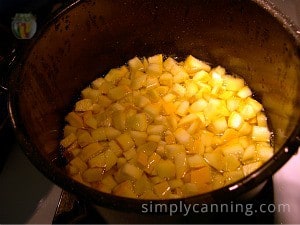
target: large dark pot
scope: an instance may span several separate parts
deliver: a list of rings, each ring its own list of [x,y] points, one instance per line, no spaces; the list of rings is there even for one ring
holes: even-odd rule
[[[178,0],[172,1],[162,0],[126,1],[90,0],[76,2],[60,12],[37,36],[28,50],[18,62],[10,80],[9,107],[11,118],[19,141],[25,153],[33,164],[52,181],[68,191],[104,207],[127,211],[141,212],[141,206],[148,201],[112,196],[89,188],[68,178],[58,159],[59,141],[64,123],[64,117],[78,97],[81,90],[99,75],[104,74],[111,68],[121,66],[134,56],[149,56],[159,53],[178,56],[180,60],[190,54],[216,65],[221,65],[231,72],[241,75],[255,92],[264,105],[274,132],[274,146],[277,153],[265,165],[244,179],[224,188],[210,193],[177,200],[153,201],[151,203],[192,203],[217,202],[233,199],[261,184],[283,165],[297,150],[300,144],[300,31],[270,4],[263,0],[248,1],[234,0]]]

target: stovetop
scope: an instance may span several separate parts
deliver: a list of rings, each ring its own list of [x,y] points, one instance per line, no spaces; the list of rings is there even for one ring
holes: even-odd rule
[[[9,152],[3,157],[1,156],[0,162],[6,160],[2,169],[0,166],[0,223],[28,224],[73,223],[110,223],[100,216],[91,205],[64,191],[46,178],[32,165],[23,153],[14,139],[9,124],[6,124],[4,130],[1,134],[1,152]],[[239,214],[216,214],[212,223],[296,223],[300,224],[300,216],[296,213],[300,213],[300,179],[298,179],[300,172],[300,153],[298,153],[268,181],[260,193],[254,199],[242,202],[257,205],[265,204],[271,207],[271,212],[265,213],[261,213],[257,212],[250,216]],[[296,0],[271,0],[295,22],[300,27],[300,1]],[[197,216],[184,217],[178,222],[185,223],[197,223]]]

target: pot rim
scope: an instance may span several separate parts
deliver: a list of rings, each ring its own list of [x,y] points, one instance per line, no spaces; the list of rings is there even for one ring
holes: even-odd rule
[[[39,154],[35,146],[30,142],[26,135],[25,129],[20,122],[15,99],[16,95],[16,89],[8,88],[9,92],[8,97],[8,107],[10,119],[17,139],[24,153],[35,167],[44,175],[53,182],[62,188],[74,194],[79,195],[82,199],[93,202],[93,203],[113,209],[120,209],[126,211],[134,211],[141,210],[142,204],[149,204],[150,201],[154,204],[180,204],[181,201],[188,204],[199,203],[214,203],[222,201],[227,201],[248,191],[254,188],[270,177],[286,163],[297,151],[300,145],[300,127],[296,127],[280,149],[275,153],[273,157],[257,170],[240,180],[224,187],[207,193],[184,198],[159,200],[147,200],[135,199],[117,196],[110,194],[104,193],[88,187],[68,177],[58,168],[53,164],[49,162]],[[86,1],[84,0],[75,0],[60,10],[40,29],[22,54],[22,56],[17,58],[12,73],[9,80],[9,87],[13,87],[18,83],[17,75],[23,66],[27,56],[35,44],[52,23],[73,8]],[[293,38],[297,45],[300,46],[300,29],[286,16],[275,7],[274,4],[266,0],[250,0],[259,6],[275,17],[284,28]],[[300,124],[300,115],[297,122]]]

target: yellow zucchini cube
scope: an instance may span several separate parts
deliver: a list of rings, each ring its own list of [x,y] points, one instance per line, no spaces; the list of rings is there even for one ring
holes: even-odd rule
[[[187,161],[190,168],[198,168],[202,167],[207,166],[207,164],[203,157],[199,154],[194,154],[196,155],[189,156],[187,157]]]
[[[157,86],[159,87],[153,89],[147,90],[147,96],[150,100],[150,101],[154,103],[160,101],[161,99],[159,91],[158,91],[160,86]]]
[[[233,171],[237,170],[240,166],[240,162],[237,155],[229,154],[231,155],[228,155],[224,156],[225,168],[226,171]]]
[[[151,77],[150,73],[148,77],[147,75],[146,83],[145,85],[147,90],[153,89],[157,87],[159,87],[159,82],[157,76],[153,76],[153,74]]]
[[[118,86],[113,88],[108,91],[108,97],[112,100],[114,101],[119,100],[123,98],[132,91],[131,90],[127,85],[120,85]]]
[[[178,126],[182,126],[190,123],[197,122],[195,121],[200,122],[198,121],[199,119],[197,115],[197,114],[189,114],[181,118],[179,122],[178,121]]]
[[[135,97],[134,98],[134,103],[137,107],[141,107],[142,108],[149,104],[150,103],[152,102],[145,96],[139,94]]]
[[[215,152],[209,152],[204,154],[204,158],[208,164],[214,168],[218,171],[220,172],[224,171],[225,167],[224,158],[221,153]]]
[[[170,185],[171,189],[179,188],[183,186],[184,183],[183,183],[182,179],[175,179],[168,181],[169,185]]]
[[[78,130],[77,135],[77,140],[78,144],[82,147],[86,147],[85,146],[94,142],[96,141],[92,138],[92,137],[88,131],[84,130]]]
[[[88,87],[86,88],[85,89],[81,91],[81,95],[83,99],[91,99],[93,102],[97,102],[98,100],[98,96],[102,93],[97,90],[90,87]]]
[[[158,124],[160,125],[149,125],[147,128],[147,133],[150,135],[154,134],[155,136],[155,134],[158,135],[162,135],[162,134],[165,130],[166,129],[164,125]]]
[[[93,108],[93,103],[91,99],[83,99],[78,101],[77,101],[75,105],[75,111],[80,112],[89,111],[87,110],[92,110]]]
[[[106,166],[106,158],[104,153],[100,153],[102,154],[99,154],[89,159],[87,162],[90,168],[97,167],[101,168],[105,168]]]
[[[120,135],[115,139],[116,141],[124,151],[126,151],[134,147],[135,145],[134,141],[133,140],[129,134],[128,133],[124,133]]]
[[[141,151],[145,152],[148,156],[151,156],[156,150],[158,146],[158,143],[156,142],[151,141],[147,141],[147,142],[139,146],[138,147],[137,151]]]
[[[207,184],[212,182],[212,176],[210,167],[207,166],[197,169],[191,171],[191,183],[193,183],[195,184],[200,188],[206,185]]]
[[[147,118],[146,114],[144,113],[140,113],[136,114],[127,118],[126,123],[126,127],[133,130],[140,131],[146,131],[148,125]]]
[[[63,132],[64,137],[66,137],[72,133],[76,134],[77,130],[77,127],[72,126],[70,125],[66,125],[64,128],[64,134]]]
[[[148,156],[145,152],[141,151],[138,151],[137,154],[137,159],[136,159],[137,161],[137,165],[141,168],[145,168],[148,164]]]
[[[92,88],[97,89],[101,87],[101,86],[105,81],[106,80],[102,77],[100,77],[96,79],[92,82],[92,85],[91,83]]]
[[[137,196],[134,192],[134,190],[132,182],[128,180],[125,181],[117,185],[113,190],[113,194],[124,197],[132,198],[136,198]]]
[[[104,172],[103,168],[90,168],[86,170],[82,173],[82,179],[86,182],[96,182],[101,180],[103,175],[103,170]]]
[[[112,189],[118,185],[116,181],[115,180],[112,175],[108,174],[106,175],[104,175],[102,181],[101,179],[101,183],[105,185],[110,189]]]
[[[106,132],[106,128],[104,127],[100,127],[96,129],[91,131],[91,137],[94,139],[92,140],[99,141],[103,141],[107,140]]]
[[[70,133],[69,135],[64,138],[64,139],[60,141],[60,145],[61,145],[65,148],[69,147],[69,146],[77,140],[77,136],[73,133]]]
[[[230,98],[226,100],[226,104],[227,108],[230,112],[234,111],[238,109],[240,105],[242,100],[241,99],[241,98],[234,96],[230,97]]]
[[[173,75],[170,73],[166,72],[160,75],[162,76],[159,77],[159,81],[161,85],[165,85],[171,87],[173,84]]]
[[[148,57],[148,63],[151,64],[162,64],[163,62],[163,58],[162,54],[158,54],[153,56]]]
[[[112,100],[105,95],[100,95],[99,94],[98,99],[97,103],[102,107],[100,108],[105,108],[109,107],[112,103]]]
[[[72,126],[77,128],[81,128],[85,125],[83,125],[83,120],[78,114],[74,112],[70,112],[65,118],[66,121]]]
[[[252,125],[251,125],[247,122],[243,122],[241,128],[239,130],[240,135],[249,135],[252,131]]]
[[[173,82],[176,83],[182,83],[189,79],[189,75],[182,66],[176,65],[174,65],[171,70],[171,74],[173,74]]]
[[[271,137],[271,133],[267,127],[255,126],[254,125],[252,129],[252,133],[251,135],[253,140],[259,142],[269,142]]]
[[[153,154],[149,156],[148,161],[147,167],[143,169],[145,170],[144,171],[148,174],[153,175],[157,175],[157,171],[156,170],[157,166],[161,159],[161,156],[154,152]]]
[[[91,128],[96,129],[97,127],[97,121],[94,117],[92,113],[92,111],[86,111],[83,115],[83,120],[86,125]]]
[[[237,138],[240,136],[239,132],[237,130],[230,128],[228,128],[228,130],[227,128],[221,138],[224,141],[222,142],[227,142]]]
[[[138,195],[140,196],[141,195],[145,193],[146,191],[151,190],[153,185],[151,183],[147,176],[143,174],[141,178],[136,181],[134,185],[134,192]]]
[[[151,103],[153,104],[149,104],[144,107],[144,111],[153,118],[157,118],[155,117],[159,116],[161,109],[161,104],[157,103]]]
[[[134,165],[130,164],[131,163],[127,163],[123,165],[122,169],[122,173],[130,177],[131,179],[136,180],[140,179],[143,173],[143,171]]]
[[[105,135],[108,140],[110,140],[114,139],[120,135],[121,133],[121,132],[113,127],[105,127]]]
[[[118,157],[117,159],[117,157],[112,150],[108,149],[107,149],[104,154],[105,156],[106,168],[105,166],[106,171],[110,170],[111,168],[117,164]]]
[[[257,113],[263,110],[263,107],[261,103],[260,103],[256,100],[250,97],[248,97],[247,99],[246,97],[245,104],[247,104],[251,105],[255,112],[256,113]]]
[[[166,95],[162,97],[165,102],[170,103],[174,102],[176,98],[176,94],[175,96],[173,93],[170,93],[166,94]]]
[[[149,63],[147,69],[146,68],[146,73],[153,76],[160,76],[162,74],[162,70],[163,68],[162,64],[156,63]]]
[[[273,156],[274,152],[274,150],[270,145],[266,144],[265,144],[260,143],[256,145],[256,149],[258,154],[258,156],[262,162],[266,162],[267,161]]]
[[[134,141],[136,146],[139,146],[145,143],[147,139],[147,135],[148,136],[146,132],[138,131],[130,131],[130,133],[129,131],[130,135]]]
[[[211,125],[212,131],[216,134],[220,134],[224,132],[228,127],[226,118],[224,117],[219,117],[212,121]]]
[[[224,85],[226,88],[226,90],[233,91],[238,91],[244,87],[244,81],[243,79],[234,77],[229,75],[225,75],[224,78]]]
[[[265,114],[263,112],[259,112],[258,114],[257,112],[257,125],[261,127],[267,127],[267,118]]]
[[[154,134],[150,134],[147,138],[147,141],[152,142],[160,142],[161,140],[161,135]]]
[[[78,157],[76,157],[70,161],[69,165],[77,168],[80,173],[81,171],[81,173],[85,171],[88,167],[86,163]]]
[[[180,153],[176,155],[175,154],[174,160],[176,171],[176,178],[179,179],[183,177],[186,173],[188,169],[187,159],[186,157],[186,153]]]
[[[244,152],[244,148],[243,147],[240,143],[238,139],[237,138],[237,143],[234,143],[233,140],[234,140],[233,138],[232,142],[230,142],[220,147],[220,148],[222,152],[225,156],[231,155],[242,156]]]
[[[114,84],[114,85],[118,85],[117,84],[121,79],[127,75],[129,71],[128,70],[126,66],[123,66],[119,68],[114,68],[109,71],[104,78],[105,80]]]
[[[173,86],[172,90],[174,93],[180,97],[181,97],[185,96],[186,92],[186,88],[182,85],[178,83],[175,83]]]
[[[176,114],[180,116],[184,116],[188,113],[189,109],[189,105],[190,106],[188,101],[181,101],[176,110]]]
[[[84,147],[80,153],[79,156],[82,160],[86,162],[87,161],[94,156],[102,152],[104,148],[103,145],[100,144],[96,142],[94,143],[92,143]]]
[[[211,67],[206,63],[196,58],[191,55],[190,55],[185,59],[184,63],[184,67],[185,69],[188,73],[195,73],[202,70],[209,72],[211,69]]]
[[[163,63],[164,69],[169,72],[170,72],[173,66],[178,64],[178,62],[174,59],[172,57],[168,57]]]
[[[197,83],[201,84],[206,83],[211,79],[210,74],[206,71],[202,70],[198,72],[197,71],[194,75],[193,73],[193,81],[195,81]]]
[[[174,133],[174,135],[178,143],[182,144],[186,144],[190,142],[191,135],[184,129],[182,128],[178,128]]]
[[[256,115],[256,113],[253,108],[250,104],[241,104],[243,105],[239,108],[239,112],[242,117],[246,120],[248,120],[255,117]]]
[[[136,71],[134,74],[134,75],[131,82],[131,86],[133,90],[138,90],[146,86],[147,75],[141,71]]]
[[[136,152],[135,148],[132,148],[128,150],[123,152],[123,154],[127,161],[131,160],[132,159],[136,159]]]
[[[248,86],[245,86],[243,87],[237,92],[237,96],[243,99],[244,99],[252,95],[252,91],[251,90]]]
[[[121,131],[125,130],[126,126],[126,115],[125,111],[118,111],[120,110],[116,111],[112,114],[112,124],[116,129]]]
[[[108,144],[109,144],[109,149],[113,151],[116,156],[119,157],[122,155],[122,150],[118,144],[117,144],[115,140],[111,140]]]
[[[254,158],[256,154],[256,148],[254,144],[249,145],[248,147],[246,147],[242,157],[242,161],[245,162]]]
[[[174,163],[170,160],[160,160],[160,161],[157,166],[156,170],[159,177],[169,179],[174,178],[176,174],[176,167]]]
[[[240,129],[244,121],[243,117],[237,112],[235,111],[233,111],[230,115],[228,119],[228,127],[233,128],[238,130],[239,129]]]
[[[130,59],[128,62],[129,67],[131,71],[143,71],[144,69],[144,65],[141,60],[137,57],[133,57],[135,58]]]
[[[167,181],[163,181],[163,182],[157,184],[153,186],[153,188],[154,192],[157,196],[166,198],[170,193],[171,189],[170,186]]]
[[[186,152],[186,151],[183,145],[177,144],[167,144],[166,146],[165,144],[166,155],[168,159],[174,159],[175,155],[177,155],[177,154]]]
[[[189,111],[191,113],[197,113],[201,112],[207,107],[208,103],[205,99],[200,99],[196,101],[190,106]]]

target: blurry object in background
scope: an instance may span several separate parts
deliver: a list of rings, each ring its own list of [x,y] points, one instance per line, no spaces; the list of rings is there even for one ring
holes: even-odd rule
[[[39,1],[31,0],[0,0],[0,24],[1,24],[7,27],[10,27],[13,20],[16,14],[26,14],[30,13],[36,17],[37,28],[38,27],[42,24],[49,19],[49,15],[58,8],[59,5],[64,4],[69,1],[65,0],[37,0]]]
[[[12,31],[16,38],[21,39],[31,39],[34,35],[36,31],[37,27],[36,20],[35,16],[30,13],[16,13],[12,21],[11,27],[12,29]]]

